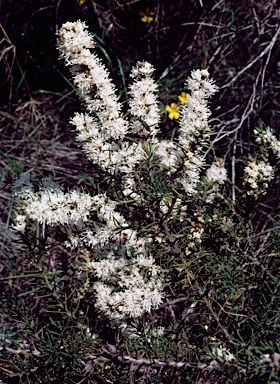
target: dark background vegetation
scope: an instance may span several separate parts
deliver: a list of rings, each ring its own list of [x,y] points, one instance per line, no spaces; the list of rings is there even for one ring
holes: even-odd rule
[[[230,163],[235,159],[242,159],[258,150],[251,138],[255,126],[269,126],[275,130],[278,137],[280,128],[280,57],[279,12],[277,0],[168,1],[120,0],[66,0],[13,0],[5,0],[0,3],[1,20],[0,59],[0,153],[2,190],[0,231],[1,243],[0,273],[2,277],[25,274],[33,270],[38,258],[23,260],[19,256],[29,252],[26,241],[24,246],[15,235],[6,230],[12,223],[11,213],[13,202],[11,195],[11,183],[23,172],[30,172],[38,178],[50,177],[66,187],[81,186],[91,191],[95,168],[86,160],[75,142],[73,129],[68,120],[82,107],[70,82],[70,74],[58,57],[56,45],[58,30],[64,22],[82,19],[96,36],[98,52],[107,66],[120,93],[122,102],[126,100],[126,86],[132,65],[138,60],[149,60],[156,68],[155,78],[158,82],[163,120],[163,133],[168,137],[177,123],[168,119],[165,113],[165,105],[178,101],[177,97],[184,89],[184,81],[193,68],[207,68],[220,89],[211,102],[212,117],[211,124],[219,134],[216,153]],[[49,358],[43,362],[35,354],[28,358],[0,349],[0,375],[5,383],[48,383],[109,382],[105,375],[93,370],[84,371],[79,359],[81,354],[92,353],[91,342],[86,338],[78,324],[87,321],[63,311],[59,316],[55,313],[50,324],[46,304],[57,298],[54,293],[38,298],[31,290],[38,285],[35,277],[5,281],[0,290],[3,302],[0,324],[0,336],[24,340],[31,345],[36,338],[41,340],[40,351]],[[208,383],[277,383],[277,376],[253,368],[248,375],[235,376],[235,369],[209,375],[196,371],[180,374],[175,371],[161,372],[161,379],[144,379],[136,382],[181,383],[185,382]],[[270,220],[278,208],[280,179],[276,178],[271,192],[250,218],[259,232],[264,226],[264,221]],[[111,382],[133,382],[127,371],[123,372],[111,365]],[[68,261],[61,265],[62,273],[75,275],[75,256],[67,255]],[[152,23],[142,23],[139,13],[147,8],[154,12]],[[59,287],[68,296],[75,283],[75,277],[71,277],[67,284],[60,280]],[[271,329],[269,342],[275,343],[279,334],[279,325],[268,324]],[[256,307],[249,310],[255,313],[262,304],[276,312],[276,306],[269,307],[269,303],[251,300]],[[236,186],[242,188],[241,172],[236,162]],[[110,338],[110,331],[100,321],[94,325]],[[65,251],[58,248],[57,255],[65,258]],[[260,337],[255,333],[252,339],[260,344]],[[251,329],[243,329],[241,334],[254,333]],[[16,345],[6,343],[6,347],[17,349]],[[183,331],[178,324],[174,333]],[[276,284],[273,298],[278,297]],[[73,315],[77,309],[69,308]]]

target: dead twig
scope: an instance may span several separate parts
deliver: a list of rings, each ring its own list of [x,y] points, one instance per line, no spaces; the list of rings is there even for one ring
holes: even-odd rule
[[[227,330],[220,322],[219,317],[215,312],[210,302],[206,297],[201,287],[197,281],[194,285],[194,287],[198,292],[202,300],[217,323],[218,325],[218,326],[225,336],[228,341],[231,341],[232,339],[232,338]]]
[[[230,86],[244,73],[250,68],[257,62],[265,55],[269,52],[271,52],[271,51],[275,44],[277,39],[280,32],[280,28],[279,26],[276,32],[271,41],[261,53],[246,66],[240,71],[227,83],[222,86],[219,87],[220,90],[226,88]]]

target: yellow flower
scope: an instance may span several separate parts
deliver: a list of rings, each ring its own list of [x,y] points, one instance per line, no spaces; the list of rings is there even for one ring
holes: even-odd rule
[[[179,107],[176,103],[172,103],[170,106],[166,106],[166,111],[170,114],[167,116],[171,119],[178,119],[180,116],[179,109],[180,111],[180,105]]]
[[[142,11],[140,12],[141,20],[142,21],[146,23],[149,23],[153,21],[153,19],[152,15],[154,15],[154,12],[152,11],[148,8],[146,8],[145,12]]]
[[[181,105],[183,105],[187,104],[188,100],[188,97],[191,96],[187,93],[186,92],[182,92],[181,95],[178,96],[179,102],[180,100]]]

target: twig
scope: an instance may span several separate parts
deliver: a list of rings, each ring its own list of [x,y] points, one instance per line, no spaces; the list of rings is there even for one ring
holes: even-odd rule
[[[235,182],[235,171],[236,151],[236,147],[237,135],[239,130],[242,126],[244,122],[254,110],[254,104],[256,97],[256,90],[259,76],[258,76],[255,82],[253,87],[253,91],[252,95],[251,95],[245,110],[242,115],[241,120],[239,124],[235,130],[235,133],[233,141],[234,145],[233,147],[232,164],[232,198],[234,204],[235,202],[235,187],[236,189]],[[225,136],[225,134],[221,136]]]
[[[15,349],[5,346],[4,347],[0,347],[0,351],[3,350],[10,354],[21,355],[33,355],[38,356],[42,354],[36,349],[36,348],[32,350],[28,349],[24,349],[20,348],[19,349]]]
[[[233,133],[237,133],[242,126],[244,122],[253,111],[254,109],[254,101],[256,97],[256,89],[257,81],[256,81],[253,87],[253,92],[242,115],[241,120],[237,127],[230,131],[226,132],[222,135],[221,136],[217,135],[217,137],[213,140],[213,144],[221,140],[229,135]],[[219,134],[221,132],[220,130]]]
[[[194,285],[194,288],[196,288],[202,300],[207,307],[209,311],[212,315],[216,321],[219,327],[224,334],[228,341],[231,341],[232,339],[229,333],[226,328],[224,328],[220,322],[218,315],[215,312],[210,302],[205,296],[205,295],[197,281]]]
[[[280,224],[279,226],[275,226],[275,227],[264,230],[256,234],[250,236],[250,239],[253,239],[264,235],[275,230],[276,230],[280,229]]]
[[[238,131],[236,129],[233,141],[234,143],[233,147],[232,162],[232,196],[232,200],[234,204],[235,202],[235,187],[236,189],[235,180],[235,174],[236,176],[235,169],[236,151],[237,144],[236,146],[236,144]]]
[[[259,324],[258,322],[251,317],[247,315],[238,313],[230,312],[231,311],[226,311],[221,304],[217,303],[219,302],[217,301],[213,298],[212,298],[215,303],[220,307],[221,311],[222,311],[227,314],[230,315],[238,317],[242,317],[247,318],[257,324]]]
[[[273,279],[275,282],[277,278],[270,273],[261,262],[256,259],[257,258],[250,255],[247,253],[246,252],[246,257],[251,260],[254,264],[259,266],[263,272],[267,274],[270,278],[273,282]]]
[[[62,0],[58,0],[56,7],[55,13],[56,29],[56,35],[58,36],[59,29],[58,22],[58,17],[60,4]]]
[[[213,369],[213,363],[207,364],[195,364],[187,362],[181,361],[165,361],[157,359],[138,358],[134,358],[130,356],[126,355],[121,355],[117,354],[117,355],[111,356],[120,363],[124,365],[129,364],[138,366],[143,365],[150,366],[154,368],[160,368],[165,367],[174,368],[178,368],[178,369],[186,367],[194,369],[202,370],[207,369]],[[90,355],[91,356],[87,356],[87,359],[92,361],[93,360],[95,364],[98,364],[110,361],[112,359],[102,356],[98,357]],[[218,363],[214,359],[215,365]],[[112,354],[107,351],[110,355]]]
[[[239,72],[227,83],[220,87],[219,88],[219,89],[223,89],[229,87],[233,83],[245,72],[250,68],[258,61],[267,53],[271,51],[275,43],[280,32],[280,28],[279,26],[276,32],[271,41],[261,53],[253,60]]]

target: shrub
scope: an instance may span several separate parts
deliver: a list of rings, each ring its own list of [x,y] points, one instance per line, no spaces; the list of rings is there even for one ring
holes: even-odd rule
[[[258,206],[267,204],[266,199],[274,193],[280,143],[271,129],[261,127],[255,130],[254,150],[243,159],[232,159],[230,166],[217,156],[220,133],[209,126],[210,111],[207,100],[219,90],[206,69],[192,71],[185,84],[189,94],[177,111],[180,116],[178,126],[164,138],[161,134],[161,125],[166,119],[165,110],[157,99],[157,85],[153,78],[154,67],[146,62],[138,62],[132,70],[128,104],[122,106],[107,71],[95,52],[95,43],[85,24],[79,21],[65,23],[60,30],[59,48],[61,56],[70,67],[74,84],[86,109],[85,113],[76,113],[70,122],[76,129],[77,139],[87,157],[96,167],[99,182],[93,182],[91,190],[73,189],[68,191],[50,180],[32,181],[26,173],[13,184],[16,209],[13,228],[21,234],[29,269],[19,276],[9,276],[3,280],[10,281],[30,278],[28,291],[4,296],[11,315],[21,319],[22,328],[17,334],[22,336],[5,345],[2,350],[9,357],[14,371],[21,380],[44,383],[55,382],[82,382],[88,379],[97,382],[182,383],[186,380],[215,383],[236,382],[273,382],[279,375],[279,352],[278,329],[279,309],[278,211],[268,219],[254,216]],[[25,308],[19,302],[19,297],[26,297]]]

